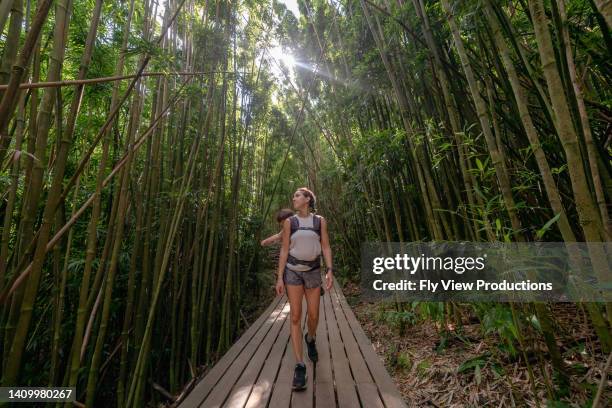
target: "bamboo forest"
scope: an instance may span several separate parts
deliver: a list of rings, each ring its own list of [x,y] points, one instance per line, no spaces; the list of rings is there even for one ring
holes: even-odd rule
[[[0,0],[0,335],[2,387],[75,387],[73,407],[175,407],[224,355],[275,298],[276,253],[259,242],[280,229],[274,214],[290,206],[294,190],[306,186],[317,195],[317,212],[327,219],[335,278],[408,407],[605,407],[612,397],[612,302],[413,302],[371,303],[360,300],[360,245],[365,242],[612,242],[612,0]],[[612,254],[591,254],[609,262]]]

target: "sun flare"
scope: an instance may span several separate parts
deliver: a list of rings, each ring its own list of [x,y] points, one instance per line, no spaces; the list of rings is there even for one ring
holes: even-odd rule
[[[295,57],[289,52],[280,47],[281,46],[277,46],[270,49],[270,53],[271,57],[275,59],[277,63],[281,63],[288,67],[293,67],[296,63]]]
[[[296,64],[294,63],[296,62],[294,56],[290,53],[283,53],[280,58],[282,62],[286,65],[290,67]]]

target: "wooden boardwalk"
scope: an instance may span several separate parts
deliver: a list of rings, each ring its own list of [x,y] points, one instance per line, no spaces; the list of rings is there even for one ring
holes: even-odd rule
[[[290,407],[322,408],[327,407],[381,407],[393,408],[406,406],[388,373],[347,303],[336,282],[334,288],[321,297],[319,325],[316,338],[320,361],[314,366],[307,357],[305,343],[304,350],[308,376],[308,387],[305,391],[292,392],[291,385],[295,363],[289,332],[289,305],[286,296],[277,297],[268,308],[194,388],[180,404],[180,408],[205,407],[269,407],[273,408]],[[305,329],[306,306],[304,301],[302,325]]]

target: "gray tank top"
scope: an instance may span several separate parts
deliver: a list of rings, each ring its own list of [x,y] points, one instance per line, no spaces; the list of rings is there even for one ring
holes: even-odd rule
[[[309,261],[316,260],[321,254],[320,236],[314,230],[298,230],[291,236],[290,241],[289,254],[294,257],[300,260]],[[300,227],[314,228],[313,214],[309,214],[305,219],[296,215]],[[288,268],[296,271],[304,271],[312,269],[309,266],[300,264],[296,265],[290,264],[288,261],[287,266]]]

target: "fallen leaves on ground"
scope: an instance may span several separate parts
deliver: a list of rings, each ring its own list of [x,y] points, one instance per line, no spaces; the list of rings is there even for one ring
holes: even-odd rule
[[[535,407],[539,406],[572,407],[590,407],[607,357],[602,354],[595,336],[584,314],[573,304],[554,304],[552,312],[557,325],[558,340],[567,366],[572,370],[571,385],[567,396],[550,405],[550,388],[553,372],[544,343],[526,329],[525,353],[532,369],[536,392],[534,393],[527,366],[521,356],[511,359],[499,352],[500,337],[493,335],[484,335],[477,320],[467,319],[471,324],[464,323],[459,340],[453,336],[447,336],[447,343],[441,348],[440,326],[430,321],[419,320],[405,328],[404,334],[400,336],[397,329],[380,317],[382,310],[393,308],[391,304],[378,304],[359,301],[359,286],[348,283],[343,290],[356,315],[398,387],[409,407]],[[612,383],[608,382],[602,401],[609,400]]]

